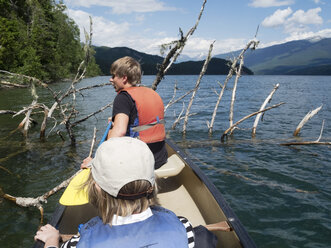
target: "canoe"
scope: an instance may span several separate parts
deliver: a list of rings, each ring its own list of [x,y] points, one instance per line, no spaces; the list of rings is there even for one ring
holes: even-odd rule
[[[170,140],[166,140],[168,155],[168,162],[155,172],[158,177],[159,192],[158,195],[160,205],[171,210],[178,216],[184,216],[192,223],[193,227],[201,225],[204,226],[225,221],[231,227],[230,231],[220,231],[216,228],[215,233],[218,239],[218,243],[217,247],[227,248],[228,247],[234,248],[241,247],[250,248],[257,247],[238,218],[226,202],[221,193],[202,171],[199,167],[192,162],[189,157]],[[64,206],[59,203],[49,223],[59,229],[61,235],[73,235],[77,233],[78,225],[86,222],[97,214],[96,210],[89,204],[85,204],[76,206]],[[41,247],[41,242],[36,242],[34,248]]]

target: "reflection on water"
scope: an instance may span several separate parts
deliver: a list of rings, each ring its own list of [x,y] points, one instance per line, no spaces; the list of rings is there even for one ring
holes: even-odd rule
[[[244,76],[239,81],[234,109],[234,122],[258,110],[276,83],[280,84],[269,106],[281,102],[287,103],[265,113],[257,128],[256,138],[251,139],[251,129],[255,119],[250,119],[242,123],[234,133],[224,144],[219,139],[229,125],[229,111],[232,83],[227,84],[229,88],[225,92],[217,113],[213,135],[209,138],[206,121],[210,121],[217,97],[214,91],[221,91],[217,81],[223,82],[225,76],[204,76],[190,113],[198,113],[189,118],[186,137],[181,136],[182,122],[175,131],[170,128],[183,108],[181,102],[171,106],[166,113],[168,136],[182,146],[185,150],[215,184],[224,196],[259,247],[327,247],[331,242],[331,219],[330,146],[315,146],[283,147],[280,143],[296,140],[306,141],[317,139],[320,133],[321,123],[326,120],[322,140],[331,141],[331,116],[330,111],[331,77],[287,76]],[[79,167],[80,162],[88,154],[94,126],[98,129],[98,139],[100,139],[107,123],[107,119],[111,114],[111,108],[106,110],[75,128],[78,143],[76,147],[71,147],[69,141],[63,141],[54,133],[50,134],[46,142],[39,142],[39,125],[31,128],[28,139],[24,139],[21,132],[10,133],[22,119],[22,116],[14,117],[0,115],[0,187],[7,193],[17,196],[35,197],[41,195],[73,174]],[[39,211],[34,208],[22,208],[0,198],[0,242],[2,247],[29,247],[33,243],[32,238],[39,224]],[[104,88],[97,88],[78,96],[77,107],[81,116],[93,112],[111,101],[115,95],[113,88],[109,86]],[[167,76],[159,86],[158,91],[167,105],[173,94],[173,86],[177,81],[176,99],[194,86],[198,76]],[[24,88],[14,90],[0,90],[0,109],[9,109],[18,110],[32,101],[29,91]],[[305,125],[299,138],[293,139],[292,134],[297,125],[309,111],[322,105],[323,109]],[[46,218],[49,219],[60,194],[56,194],[49,199],[48,203],[44,205]],[[80,87],[109,81],[106,76],[82,80]],[[50,106],[52,102],[47,93],[39,89],[39,102],[43,102]],[[143,82],[148,85],[152,84],[154,77],[145,76]],[[57,89],[63,88],[65,82],[51,86]],[[184,101],[186,107],[190,99],[189,95]]]

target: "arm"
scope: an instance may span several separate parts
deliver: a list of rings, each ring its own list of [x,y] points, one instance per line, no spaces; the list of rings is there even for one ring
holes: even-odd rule
[[[108,139],[112,137],[120,137],[125,136],[129,122],[129,116],[123,113],[120,113],[116,115],[114,120],[112,129],[109,132],[107,138]]]

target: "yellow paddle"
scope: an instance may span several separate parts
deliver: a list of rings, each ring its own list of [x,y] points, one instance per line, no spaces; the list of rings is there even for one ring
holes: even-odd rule
[[[85,183],[89,176],[90,170],[90,168],[86,169],[84,169],[73,178],[62,195],[59,201],[60,203],[61,204],[66,206],[81,205],[88,203],[88,198],[86,190],[86,188],[82,189],[82,185]]]
[[[59,200],[60,204],[67,206],[81,205],[89,203],[88,202],[88,198],[86,190],[86,188],[82,189],[82,185],[86,182],[88,178],[90,173],[90,169],[88,168],[89,169],[84,169],[82,170],[72,179]],[[99,147],[106,139],[106,138],[111,126],[111,122],[110,121],[103,136],[101,140],[100,139]]]

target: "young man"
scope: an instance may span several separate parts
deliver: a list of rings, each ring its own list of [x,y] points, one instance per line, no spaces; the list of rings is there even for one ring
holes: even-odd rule
[[[136,60],[127,56],[117,60],[111,65],[110,72],[112,76],[109,80],[113,85],[116,92],[118,93],[114,100],[113,107],[112,121],[113,123],[112,129],[109,131],[108,138],[126,136],[137,137],[146,143],[153,153],[155,160],[155,168],[157,169],[167,161],[167,152],[165,146],[164,107],[161,97],[153,90],[149,88],[140,86],[141,78],[141,66]]]
[[[128,56],[115,60],[111,66],[110,70],[111,76],[110,81],[113,85],[116,92],[118,93],[114,100],[112,118],[108,118],[112,123],[112,127],[108,134],[107,139],[114,137],[131,136],[129,137],[138,138],[146,143],[154,155],[155,161],[155,169],[157,169],[167,162],[168,155],[165,144],[164,107],[161,97],[153,90],[146,87],[140,86],[141,80],[141,67],[138,61]],[[90,156],[81,163],[81,168],[86,168],[92,159]]]
[[[113,122],[107,138],[127,136],[138,138],[146,143],[154,155],[155,161],[155,169],[157,169],[167,162],[167,158],[168,156],[165,144],[164,110],[164,106],[161,97],[153,90],[147,87],[139,86],[141,82],[141,67],[138,61],[128,56],[119,59],[112,63],[110,70],[111,76],[110,81],[113,85],[116,92],[118,93],[113,102],[113,111],[111,121]],[[86,168],[92,159],[91,157],[87,157],[81,165],[81,168]]]

